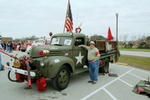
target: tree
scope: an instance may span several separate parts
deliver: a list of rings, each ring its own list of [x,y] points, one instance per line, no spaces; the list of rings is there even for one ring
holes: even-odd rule
[[[126,33],[123,37],[123,41],[126,42],[128,37],[128,35]]]
[[[24,41],[33,40],[37,40],[39,38],[35,36],[30,36],[32,37],[28,37],[17,39],[13,40],[16,41]]]
[[[150,36],[146,37],[146,40],[149,41],[150,41]]]
[[[35,36],[30,36],[32,37],[27,37],[22,40],[26,40],[24,41],[28,40],[35,40],[39,39]]]
[[[150,37],[149,35],[146,39],[146,43],[148,48],[150,48]]]
[[[142,36],[137,40],[138,44],[138,48],[150,48],[150,36],[147,37],[143,35],[144,36]]]

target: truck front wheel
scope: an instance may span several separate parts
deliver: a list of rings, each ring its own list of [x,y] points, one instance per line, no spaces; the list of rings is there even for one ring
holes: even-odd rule
[[[52,79],[52,83],[53,87],[57,90],[61,90],[65,89],[68,85],[70,81],[70,72],[68,68],[64,65],[64,67],[63,65],[57,74],[56,77]]]

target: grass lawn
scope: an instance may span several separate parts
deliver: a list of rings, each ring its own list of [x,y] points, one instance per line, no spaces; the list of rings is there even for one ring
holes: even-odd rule
[[[121,55],[119,59],[119,62],[123,63],[127,63],[127,64],[132,66],[135,67],[143,69],[148,70],[150,71],[150,57],[143,57],[135,56]]]
[[[120,50],[127,51],[133,51],[146,52],[150,52],[150,49],[142,49],[130,48],[119,48]]]

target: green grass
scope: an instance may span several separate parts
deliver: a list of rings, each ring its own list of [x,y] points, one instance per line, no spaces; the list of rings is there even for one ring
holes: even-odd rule
[[[133,51],[146,52],[150,52],[150,49],[143,49],[131,48],[119,48],[120,50],[125,51]]]
[[[126,63],[131,66],[143,69],[148,70],[150,71],[150,57],[144,57],[132,56],[122,55],[121,57],[120,55],[119,62],[124,63]]]

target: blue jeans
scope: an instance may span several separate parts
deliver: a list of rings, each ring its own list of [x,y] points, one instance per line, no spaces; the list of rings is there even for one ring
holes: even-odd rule
[[[0,70],[4,69],[3,68],[1,55],[0,53]]]
[[[94,62],[88,62],[88,66],[89,70],[90,78],[91,81],[98,81],[98,77],[99,69],[99,60],[98,60]]]

